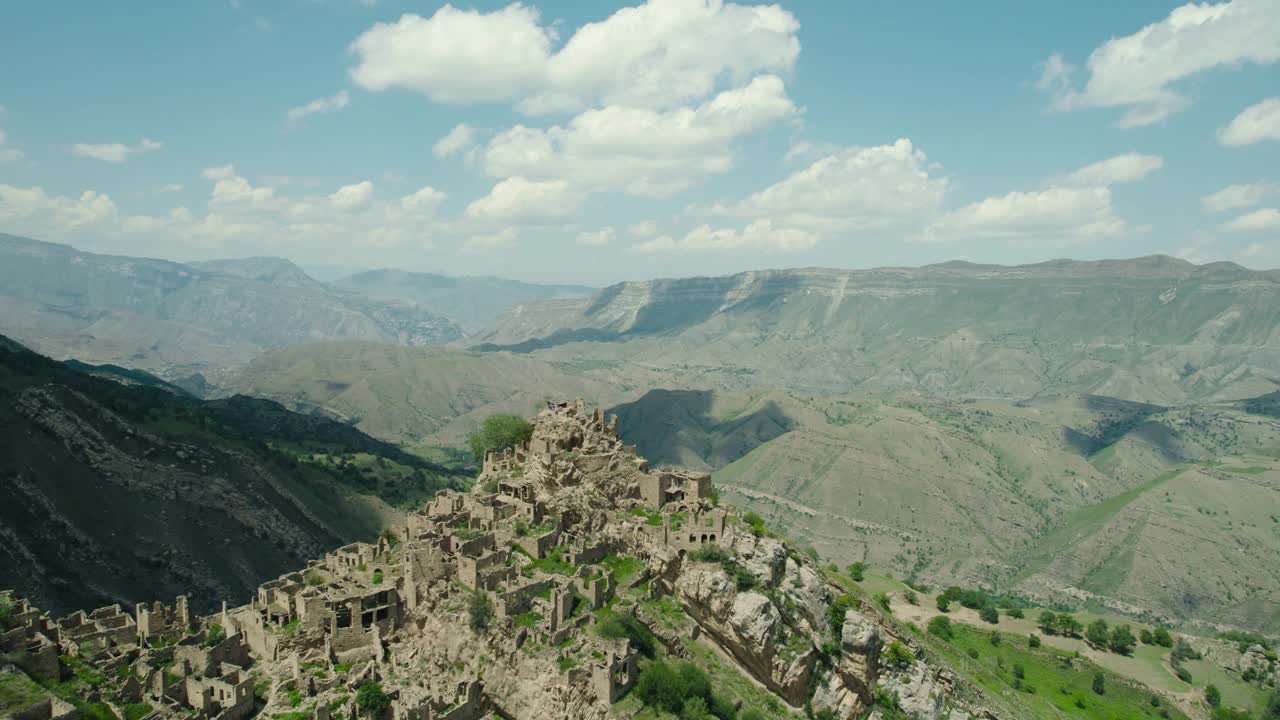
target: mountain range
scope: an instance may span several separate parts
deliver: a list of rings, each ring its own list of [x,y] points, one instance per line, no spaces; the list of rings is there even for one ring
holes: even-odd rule
[[[87,253],[68,246],[0,234],[0,315],[5,319],[2,330],[33,348],[53,356],[146,369],[170,379],[209,374],[242,364],[268,349],[328,340],[361,340],[408,346],[441,345],[463,338],[464,326],[475,331],[514,302],[587,295],[591,289],[572,286],[546,286],[489,278],[462,278],[391,271],[364,272],[330,284],[319,283],[286,259],[266,257],[186,263]]]

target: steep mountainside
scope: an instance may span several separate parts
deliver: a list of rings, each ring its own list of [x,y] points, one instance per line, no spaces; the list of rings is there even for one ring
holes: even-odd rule
[[[462,336],[459,328],[442,316],[412,305],[374,301],[367,297],[329,290],[285,260],[265,258],[184,265],[165,261],[89,254],[70,247],[0,234],[0,330],[49,355],[143,368],[174,377],[245,362],[265,349],[332,339],[357,339],[413,345],[446,343]]]
[[[317,411],[354,424],[371,435],[394,442],[415,445],[463,446],[466,435],[490,413],[530,413],[552,397],[582,395],[613,403],[638,396],[640,383],[658,383],[660,379],[640,373],[625,385],[609,373],[581,373],[572,368],[532,358],[502,354],[461,352],[437,348],[408,348],[369,343],[326,343],[274,351],[259,357],[239,371],[219,380],[224,391],[270,398],[302,411]]]
[[[431,311],[451,318],[470,333],[489,325],[512,306],[559,298],[585,298],[597,292],[595,288],[571,285],[542,285],[491,277],[458,277],[385,269],[359,273],[328,284],[334,288],[357,291],[373,298],[414,303]]]
[[[724,495],[759,513],[842,564],[856,560],[934,585],[988,584],[1049,600],[1064,598],[1176,622],[1206,620],[1260,627],[1280,620],[1280,580],[1265,574],[1238,574],[1232,555],[1245,547],[1251,556],[1280,567],[1280,526],[1269,516],[1280,503],[1280,419],[1243,408],[1266,409],[1265,401],[1168,407],[1099,396],[1047,396],[1031,401],[942,399],[919,396],[816,395],[765,389],[661,389],[667,377],[643,366],[548,362],[543,354],[481,353],[343,343],[275,351],[255,361],[232,387],[304,409],[321,408],[379,437],[415,445],[457,447],[484,416],[497,412],[531,413],[547,399],[577,393],[597,399],[619,417],[619,434],[655,462],[712,470]]]
[[[353,543],[261,586],[250,602],[201,617],[187,613],[184,603],[143,607],[137,623],[114,607],[56,621],[21,599],[0,592],[0,649],[14,659],[16,683],[0,675],[0,710],[28,708],[47,693],[105,720],[119,715],[167,720],[203,714],[223,720],[318,717],[608,720],[612,718],[910,720],[1056,720],[1062,718],[1185,718],[1173,696],[1108,671],[1078,653],[1027,645],[1025,636],[961,627],[926,630],[893,617],[893,600],[780,536],[760,518],[719,501],[705,473],[653,467],[613,433],[618,419],[589,411],[581,399],[547,405],[532,421],[528,441],[487,454],[477,482],[468,493],[444,492],[412,513],[377,545]]]
[[[372,538],[395,513],[382,501],[355,493],[377,493],[395,501],[417,499],[462,481],[456,476],[334,421],[290,413],[275,403],[244,397],[205,403],[153,385],[124,384],[80,372],[26,350],[6,339],[0,346],[0,586],[10,586],[60,612],[75,607],[168,596],[199,588],[203,607],[212,607],[222,598],[242,597],[260,582],[344,542]],[[361,461],[377,460],[378,472],[360,470]]]
[[[579,362],[633,362],[668,371],[674,376],[730,387],[757,386],[828,392],[919,392],[948,396],[1027,398],[1043,393],[1080,392],[1168,404],[1198,399],[1237,399],[1273,390],[1269,380],[1280,373],[1280,272],[1254,272],[1225,262],[1199,266],[1164,256],[1120,261],[1079,262],[1061,261],[1014,267],[952,263],[915,269],[761,271],[726,277],[624,283],[606,288],[590,299],[556,301],[513,308],[489,331],[467,339],[473,349],[511,351]]]

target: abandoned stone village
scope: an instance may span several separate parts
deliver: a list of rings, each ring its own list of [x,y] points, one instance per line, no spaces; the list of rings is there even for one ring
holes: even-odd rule
[[[713,501],[709,474],[651,467],[616,436],[617,420],[578,402],[551,404],[536,417],[528,443],[488,455],[472,491],[441,493],[374,544],[352,543],[260,587],[251,602],[202,617],[190,612],[188,597],[137,606],[131,614],[117,604],[55,620],[20,598],[10,597],[12,627],[0,637],[0,652],[21,654],[31,675],[69,678],[80,663],[107,678],[87,700],[108,703],[124,718],[123,706],[146,709],[140,719],[186,716],[236,720],[254,716],[323,719],[357,717],[356,691],[374,680],[386,696],[383,716],[392,720],[466,720],[488,716],[603,718],[637,680],[640,656],[628,639],[591,631],[603,618],[625,613],[648,625],[670,652],[703,633],[749,676],[795,708],[807,702],[836,709],[840,718],[863,712],[874,686],[880,639],[875,623],[849,609],[840,663],[818,679],[817,648],[830,640],[828,609],[832,594],[818,571],[777,541],[754,534],[739,516]],[[739,591],[718,564],[689,557],[710,547],[729,554],[769,592]],[[647,601],[673,596],[693,623],[676,633],[645,609]],[[67,718],[77,713],[73,706],[50,697],[19,712],[16,720]]]

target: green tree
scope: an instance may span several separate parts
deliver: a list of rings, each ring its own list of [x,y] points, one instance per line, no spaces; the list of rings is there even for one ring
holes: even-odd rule
[[[1038,626],[1047,634],[1054,634],[1059,626],[1058,621],[1058,615],[1052,611],[1046,610],[1042,611],[1038,619]]]
[[[1089,624],[1085,633],[1085,638],[1088,643],[1099,648],[1107,648],[1110,637],[1109,629],[1105,620],[1099,619]]]
[[[1136,640],[1128,625],[1118,625],[1112,629],[1108,644],[1109,647],[1113,652],[1124,655],[1129,655],[1133,650]]]
[[[1092,689],[1095,694],[1100,695],[1105,695],[1105,680],[1104,675],[1100,672],[1095,672],[1092,681]]]
[[[848,573],[852,580],[859,582],[863,582],[866,568],[865,562],[860,561],[852,562],[848,567]]]
[[[532,436],[532,426],[525,418],[514,415],[499,414],[486,418],[479,429],[468,436],[468,444],[476,462],[482,462],[486,451],[493,450],[501,450],[522,444]]]
[[[1212,707],[1216,708],[1220,706],[1222,700],[1220,691],[1214,684],[1210,683],[1205,688],[1204,693],[1205,701]]]
[[[1147,645],[1154,645],[1154,637],[1152,633],[1149,629],[1144,628],[1139,631],[1139,638],[1142,644]]]
[[[1167,648],[1173,646],[1173,640],[1168,630],[1164,628],[1160,627],[1152,631],[1152,636],[1153,644]]]
[[[946,595],[939,594],[936,602],[938,610],[944,613],[949,612],[950,600]]]
[[[950,618],[942,615],[933,617],[928,624],[927,629],[928,634],[949,641],[955,636]]]
[[[1058,629],[1063,635],[1071,637],[1079,635],[1082,629],[1081,623],[1069,613],[1059,613],[1057,619],[1057,625]]]
[[[1028,643],[1029,647],[1033,648],[1037,648],[1041,646],[1041,639],[1038,635],[1030,634],[1028,639]]]
[[[479,633],[487,629],[494,615],[493,605],[486,593],[476,590],[472,594],[469,604],[469,620],[472,630]]]
[[[1024,612],[1021,608],[1015,607],[1006,609],[1005,613],[1008,617],[1016,619],[1024,619]]]
[[[364,682],[358,689],[356,695],[356,705],[367,717],[376,718],[381,716],[390,708],[390,699],[383,690],[378,682],[370,680]]]
[[[980,618],[984,621],[991,624],[995,624],[999,622],[999,612],[993,605],[986,605],[981,608],[979,612]]]

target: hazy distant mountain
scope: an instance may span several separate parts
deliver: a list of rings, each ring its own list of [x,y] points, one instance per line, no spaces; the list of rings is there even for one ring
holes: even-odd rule
[[[375,301],[365,296],[326,288],[288,261],[272,257],[184,264],[158,260],[92,254],[67,246],[0,234],[0,330],[48,355],[162,371],[169,377],[243,363],[265,349],[333,339],[359,339],[408,345],[443,344],[461,337],[461,329],[445,317],[409,303]]]
[[[215,273],[230,275],[281,287],[314,288],[320,286],[319,282],[311,277],[303,270],[287,259],[271,257],[254,257],[256,258],[228,259],[187,263],[193,267]]]
[[[592,297],[525,305],[501,318],[492,329],[467,339],[475,349],[535,352],[546,358],[580,363],[633,361],[650,368],[735,386],[758,385],[817,391],[923,392],[951,396],[1026,398],[1047,392],[1088,392],[1167,404],[1205,398],[1242,398],[1269,392],[1280,373],[1280,271],[1251,271],[1227,262],[1199,266],[1165,256],[1091,262],[1057,261],[1014,268],[955,262],[915,269],[891,268],[861,271],[818,269],[747,272],[735,276],[621,283],[604,289]]]
[[[359,273],[330,283],[332,287],[358,291],[374,298],[412,302],[422,307],[450,318],[469,331],[475,331],[487,325],[513,306],[557,298],[583,298],[594,294],[598,289],[584,286],[535,284],[493,277],[458,277],[386,269]]]

